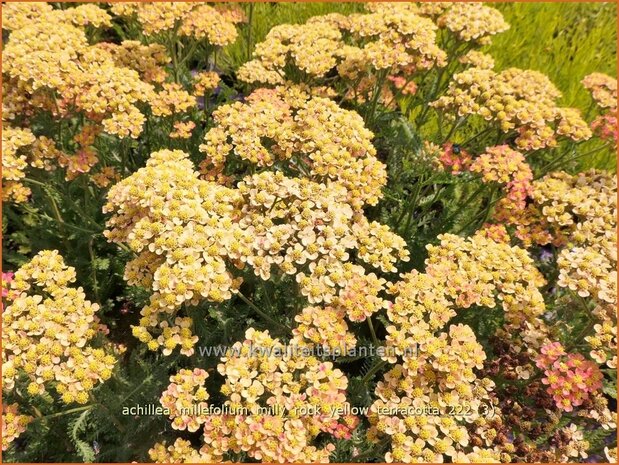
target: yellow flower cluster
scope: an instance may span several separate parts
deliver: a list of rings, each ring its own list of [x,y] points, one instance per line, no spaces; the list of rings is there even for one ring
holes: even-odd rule
[[[2,132],[2,201],[12,201],[18,203],[25,202],[31,193],[30,189],[22,184],[21,180],[26,176],[25,170],[28,165],[27,158],[23,148],[35,143],[36,138],[29,129],[15,128],[3,125]]]
[[[254,53],[255,59],[242,65],[238,72],[238,78],[243,81],[251,83],[280,84],[284,82],[284,69],[292,65],[297,69],[314,78],[323,77],[337,65],[340,51],[343,46],[342,35],[338,27],[325,23],[314,22],[302,25],[295,25],[285,24],[273,27],[266,36],[264,41],[257,44]]]
[[[55,381],[54,387],[65,403],[77,402],[83,404],[89,400],[89,391],[99,382],[105,381],[111,377],[116,358],[88,344],[100,328],[96,314],[99,307],[85,299],[83,289],[66,286],[76,278],[74,268],[66,266],[57,251],[42,251],[17,271],[11,284],[10,303],[2,313],[3,332],[2,336],[3,352],[3,382],[6,389],[13,389],[16,377],[23,372],[31,381],[27,389],[30,395],[42,394],[46,391],[45,384]]]
[[[495,65],[495,61],[491,55],[475,50],[471,50],[461,57],[459,59],[460,63],[472,66],[473,67],[481,69],[493,69]]]
[[[149,101],[153,115],[163,117],[171,116],[177,114],[181,114],[196,106],[196,98],[187,92],[180,84],[172,83],[163,83],[161,91],[154,93]]]
[[[246,333],[244,342],[237,342],[232,348],[233,354],[222,358],[217,370],[226,379],[220,391],[229,399],[223,404],[232,409],[247,408],[250,412],[266,406],[282,411],[281,415],[258,414],[228,418],[211,417],[204,427],[205,446],[217,454],[232,451],[236,452],[245,451],[248,456],[266,462],[325,462],[334,446],[326,445],[319,449],[312,445],[313,439],[333,421],[342,418],[337,409],[345,409],[347,405],[345,394],[348,382],[344,374],[329,362],[321,362],[314,357],[305,357],[287,349],[279,340],[271,338],[267,331],[259,332],[250,327]],[[313,407],[319,412],[316,416],[303,410]]]
[[[283,24],[272,28],[264,41],[256,45],[255,58],[242,66],[238,73],[239,79],[245,82],[278,85],[288,80],[299,82],[326,77],[329,72],[337,67],[340,77],[351,80],[361,77],[369,78],[369,70],[411,70],[445,65],[446,54],[436,45],[436,25],[429,19],[417,15],[417,6],[406,4],[388,4],[383,7],[368,3],[369,14],[355,14],[348,16],[335,13],[311,18],[306,24],[298,25]]]
[[[247,103],[238,102],[220,107],[212,113],[216,126],[207,132],[204,143],[199,149],[206,155],[206,169],[218,172],[222,171],[226,160],[232,153],[244,160],[262,167],[285,161],[288,169],[301,176],[307,176],[318,182],[329,180],[336,181],[348,190],[351,203],[356,208],[366,204],[375,205],[382,196],[381,189],[386,182],[385,166],[375,157],[376,151],[371,142],[373,135],[364,125],[363,120],[357,113],[340,108],[336,103],[326,98],[311,97],[301,87],[280,87],[271,91],[257,91],[250,96]]]
[[[153,88],[141,80],[137,72],[116,65],[110,53],[104,52],[99,46],[89,46],[84,31],[71,24],[69,19],[65,17],[68,10],[55,10],[65,12],[65,16],[49,15],[34,18],[19,29],[12,31],[3,52],[3,70],[15,86],[10,105],[19,105],[20,101],[41,100],[47,108],[55,106],[54,115],[73,104],[92,119],[102,120],[105,131],[124,137],[137,137],[141,131],[144,117],[136,105],[140,102],[147,102]],[[59,93],[60,98],[55,100],[49,97],[49,90]],[[84,9],[84,15],[92,15],[94,10]],[[89,8],[93,5],[82,5]]]
[[[343,308],[337,308],[328,306],[323,308],[319,307],[305,307],[300,314],[295,317],[295,321],[299,324],[292,330],[293,338],[291,341],[291,346],[306,347],[326,347],[333,351],[339,350],[344,355],[346,355],[346,351],[355,347],[357,342],[356,337],[352,333],[348,331],[348,326],[345,320],[345,313]]]
[[[82,27],[91,26],[96,28],[105,27],[112,27],[111,17],[105,10],[93,4],[83,4],[75,7],[64,10],[60,10],[63,14],[67,21],[77,26]]]
[[[188,463],[192,464],[199,463],[217,463],[221,462],[221,457],[210,455],[200,451],[195,450],[192,446],[190,441],[178,437],[173,444],[167,447],[165,443],[157,443],[149,451],[149,456],[154,463]]]
[[[366,42],[362,48],[362,61],[378,70],[411,66],[418,69],[445,65],[446,53],[436,45],[436,33],[437,27],[430,19],[419,16],[409,10],[403,10],[396,12],[392,12],[387,9],[378,9],[367,15],[352,15],[350,19],[350,33]],[[353,53],[351,57],[357,61],[360,57],[357,53]]]
[[[430,246],[425,273],[415,271],[402,275],[400,281],[390,286],[389,292],[396,297],[387,307],[387,346],[394,350],[382,358],[394,365],[377,385],[375,392],[377,399],[370,408],[368,439],[375,441],[388,437],[392,446],[385,456],[386,462],[427,462],[442,463],[448,456],[449,460],[502,462],[510,459],[505,450],[497,449],[489,434],[481,443],[472,441],[468,424],[479,422],[479,428],[484,429],[483,421],[495,400],[492,393],[495,384],[488,378],[478,378],[474,370],[483,368],[486,356],[472,329],[464,325],[451,325],[447,331],[443,330],[456,314],[455,309],[475,304],[492,307],[502,300],[509,321],[518,324],[523,318],[531,322],[545,309],[539,288],[544,282],[541,275],[533,266],[533,261],[524,250],[491,240],[479,234],[467,239],[446,234],[439,237],[440,245]]]
[[[496,122],[504,133],[514,130],[519,134],[515,142],[519,148],[525,150],[534,150],[557,145],[557,136],[563,136],[576,141],[588,139],[593,134],[576,109],[560,108],[555,103],[561,94],[545,75],[536,71],[511,68],[498,73],[488,69],[471,68],[455,75],[445,94],[430,105],[445,111],[448,117],[477,115],[488,121]]]
[[[2,450],[4,451],[8,449],[12,442],[19,437],[19,435],[26,431],[26,426],[34,419],[28,415],[23,415],[19,413],[19,405],[15,403],[16,404],[6,405],[2,405]]]
[[[440,27],[446,28],[450,31],[460,40],[469,42],[472,41],[482,44],[488,44],[490,41],[490,37],[509,29],[509,24],[506,23],[501,13],[496,9],[477,2],[457,2],[452,4],[450,8],[438,18],[437,23]]]
[[[501,242],[495,242],[481,234],[466,238],[450,234],[438,235],[441,244],[427,246],[429,256],[426,262],[426,272],[444,283],[447,296],[454,301],[457,307],[467,308],[474,304],[492,308],[501,303],[506,313],[506,321],[517,326],[524,321],[532,321],[545,311],[544,301],[539,288],[545,284],[544,278],[534,265],[533,260],[524,249]]]
[[[20,29],[31,23],[33,21],[40,17],[45,16],[53,12],[52,6],[44,2],[13,2],[2,5],[2,29],[10,31]]]
[[[179,430],[187,430],[191,432],[197,431],[205,420],[205,416],[200,412],[206,409],[209,396],[204,385],[205,381],[208,377],[208,373],[202,369],[196,368],[192,370],[186,369],[182,369],[176,374],[170,377],[171,383],[161,396],[160,401],[162,407],[170,412],[170,419],[173,419],[172,428]]]
[[[199,40],[206,38],[210,44],[222,47],[233,43],[237,37],[236,23],[242,21],[243,17],[239,14],[226,14],[221,12],[217,8],[204,4],[199,4],[183,17],[182,23],[179,29],[180,34]]]
[[[275,270],[281,274],[295,275],[301,293],[312,304],[323,302],[343,309],[352,321],[361,321],[384,306],[385,302],[378,296],[386,282],[349,261],[349,249],[357,249],[359,259],[386,272],[394,272],[396,260],[408,261],[409,257],[404,240],[380,224],[368,221],[361,212],[355,212],[349,203],[348,191],[337,183],[320,184],[305,178],[288,178],[281,172],[265,172],[244,178],[234,190],[199,178],[186,154],[180,151],[163,150],[152,154],[146,166],[111,188],[103,211],[113,213],[104,235],[112,242],[127,244],[137,255],[125,268],[125,279],[131,284],[152,289],[151,302],[142,311],[140,326],[134,328],[134,335],[154,350],[162,346],[166,355],[180,345],[184,354],[192,354],[196,338],[190,331],[191,319],[178,317],[172,327],[167,321],[168,315],[173,318],[184,303],[195,305],[203,299],[219,302],[229,299],[240,283],[226,267],[226,259],[240,270],[248,264],[256,275],[267,281]],[[149,331],[162,331],[156,340]]]
[[[196,74],[193,78],[193,95],[197,97],[199,96],[201,97],[211,93],[212,91],[216,89],[220,82],[220,77],[216,72],[212,71],[205,71]]]
[[[202,2],[130,2],[126,3],[112,3],[111,11],[118,16],[130,17],[135,16],[145,35],[150,36],[178,31],[182,35],[199,40],[206,38],[210,44],[217,46],[224,46],[232,43],[236,40],[237,34],[235,24],[244,20],[242,12],[236,8],[217,8]]]
[[[140,326],[134,327],[134,335],[154,350],[162,346],[167,354],[180,345],[183,353],[190,355],[197,338],[191,334],[191,318],[177,318],[173,326],[169,326],[165,315],[174,315],[185,302],[197,303],[202,299],[219,302],[229,299],[239,283],[226,271],[225,257],[239,256],[239,250],[247,249],[245,235],[232,231],[233,218],[238,211],[234,205],[242,199],[237,192],[217,184],[199,179],[187,154],[180,151],[163,150],[152,154],[146,166],[120,182],[110,189],[104,211],[115,213],[107,222],[106,236],[111,242],[126,243],[138,255],[126,265],[125,278],[130,285],[137,285],[152,289],[151,301],[141,312]],[[157,329],[162,331],[157,340],[147,331]]]
[[[153,44],[143,45],[139,41],[131,40],[126,40],[118,44],[103,42],[96,44],[96,46],[108,52],[117,66],[132,69],[138,72],[143,81],[151,83],[160,83],[164,82],[167,76],[165,66],[171,61],[167,55],[165,47],[159,44]]]
[[[617,79],[601,73],[593,73],[586,76],[582,81],[583,86],[590,91],[594,100],[599,107],[613,111],[617,111]]]
[[[291,462],[326,463],[335,446],[329,443],[319,448],[312,443],[321,432],[332,431],[336,424],[344,428],[355,426],[357,420],[341,412],[349,410],[345,395],[348,382],[345,376],[329,362],[322,362],[312,356],[308,357],[289,349],[278,340],[271,338],[268,331],[260,332],[250,327],[246,332],[244,341],[234,344],[216,369],[226,379],[220,390],[226,399],[223,405],[227,413],[198,415],[193,426],[203,425],[203,446],[196,452],[187,441],[177,439],[173,446],[166,448],[164,444],[156,444],[150,451],[151,458],[160,463],[172,458],[177,461],[208,459],[213,462],[220,462],[225,454],[244,452],[250,458],[264,462]],[[203,369],[185,370],[171,378],[172,383],[162,397],[162,405],[196,409],[208,397],[203,386],[206,375]],[[181,420],[176,427],[184,425]]]
[[[616,177],[609,173],[593,170],[575,175],[571,175],[562,172],[552,173],[534,183],[533,199],[547,222],[562,232],[567,239],[567,244],[560,253],[557,262],[559,270],[558,285],[572,290],[582,297],[591,296],[596,304],[594,314],[601,322],[593,327],[596,334],[587,338],[592,348],[592,357],[601,363],[608,360],[609,365],[616,365],[616,332],[617,320],[616,316],[617,296],[617,234],[616,230],[617,206],[617,188]]]

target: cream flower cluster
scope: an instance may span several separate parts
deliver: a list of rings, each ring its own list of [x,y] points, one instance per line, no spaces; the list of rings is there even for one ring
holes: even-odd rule
[[[219,302],[229,299],[239,283],[226,270],[225,257],[248,247],[244,242],[246,236],[232,233],[233,217],[239,212],[235,206],[241,199],[238,193],[215,183],[199,180],[187,155],[180,151],[163,150],[152,154],[146,166],[120,182],[110,189],[104,211],[115,213],[107,222],[106,238],[114,243],[126,243],[137,255],[126,267],[125,278],[129,284],[150,288],[153,292],[149,305],[142,309],[140,325],[134,328],[134,335],[154,350],[162,346],[167,354],[180,345],[184,354],[191,354],[197,338],[191,334],[191,318],[177,318],[171,327],[165,315],[174,315],[185,302],[197,303],[202,299]],[[148,332],[157,328],[161,334],[156,338]]]
[[[25,170],[28,166],[27,157],[23,149],[35,142],[36,138],[29,129],[14,128],[3,124],[2,134],[2,201],[12,201],[18,203],[25,202],[31,193],[30,189],[22,184],[22,180],[26,175]]]
[[[519,149],[532,150],[556,146],[558,135],[577,141],[588,139],[593,134],[576,109],[558,107],[556,101],[561,94],[545,75],[536,71],[510,68],[498,73],[488,69],[470,68],[455,75],[445,94],[431,105],[446,112],[449,117],[465,117],[476,114],[487,121],[495,122],[503,132],[517,131],[516,143]]]
[[[251,328],[246,331],[245,341],[236,343],[230,350],[230,355],[223,357],[217,368],[225,380],[220,392],[227,398],[223,405],[231,413],[205,415],[198,420],[203,426],[204,445],[197,453],[187,448],[188,444],[177,440],[174,446],[166,450],[164,445],[158,444],[151,449],[151,458],[159,462],[174,455],[179,459],[198,456],[220,461],[227,454],[245,452],[248,457],[265,462],[326,462],[335,445],[328,444],[319,448],[312,443],[322,431],[331,431],[335,422],[354,423],[353,419],[340,415],[337,410],[345,411],[348,405],[345,396],[348,381],[345,376],[329,362],[322,362],[313,357],[303,357],[287,349],[279,340],[271,338],[268,331],[260,332]],[[181,374],[190,391],[203,382],[205,377],[201,370],[195,369],[193,373],[186,369]],[[164,395],[166,405],[186,398],[185,389],[180,393],[176,385],[176,376],[174,382]],[[304,411],[312,408],[321,413],[314,415],[308,414]],[[272,408],[272,413],[264,413],[260,409]]]
[[[377,385],[375,392],[378,398],[370,409],[369,419],[372,426],[368,434],[375,441],[387,435],[391,440],[391,449],[385,456],[386,462],[443,462],[445,455],[454,458],[471,452],[469,433],[466,424],[484,416],[484,406],[492,402],[490,394],[494,384],[489,380],[476,378],[475,369],[481,368],[486,357],[472,330],[465,325],[452,325],[446,333],[441,331],[455,314],[453,302],[448,295],[444,277],[415,271],[402,276],[402,280],[392,286],[390,291],[396,298],[388,310],[387,343],[398,356],[383,357],[394,365]],[[498,452],[491,449],[483,449],[488,456],[498,456]],[[466,408],[466,415],[461,409]]]
[[[355,213],[348,201],[347,189],[336,183],[319,184],[304,178],[288,178],[280,172],[266,172],[244,178],[234,190],[199,178],[185,152],[164,150],[153,154],[145,167],[111,188],[103,211],[115,213],[107,223],[106,237],[112,242],[125,243],[138,255],[126,266],[125,277],[130,284],[150,288],[153,292],[150,304],[143,309],[139,327],[134,327],[134,334],[154,350],[162,346],[167,354],[180,344],[183,353],[191,355],[196,337],[191,335],[191,319],[178,317],[171,327],[168,322],[185,303],[195,305],[202,299],[219,302],[229,299],[240,283],[226,267],[227,259],[240,270],[247,265],[262,279],[268,280],[274,271],[295,276],[301,292],[311,304],[323,302],[344,308],[351,320],[360,321],[385,306],[379,295],[386,281],[371,273],[366,273],[362,266],[348,263],[350,249],[358,249],[359,259],[386,272],[394,272],[396,260],[409,260],[404,240],[384,226],[370,222],[359,212]],[[162,332],[156,339],[149,331]]]
[[[5,308],[2,315],[3,331],[2,337],[3,351],[3,377],[4,387],[9,390],[13,389],[17,378],[23,374],[30,380],[27,390],[30,395],[43,394],[46,390],[46,384],[54,382],[54,387],[65,403],[77,402],[83,404],[89,400],[89,392],[98,383],[110,378],[115,361],[114,357],[105,353],[102,349],[91,347],[90,342],[100,328],[96,314],[99,307],[85,299],[83,289],[67,287],[76,279],[74,268],[66,266],[57,251],[42,251],[29,262],[21,267],[15,274],[9,295],[10,304]]]
[[[381,189],[386,182],[385,166],[375,157],[376,151],[371,142],[373,135],[364,125],[362,118],[354,112],[340,108],[336,103],[326,98],[312,97],[301,88],[294,87],[280,87],[272,91],[259,91],[252,94],[246,103],[237,102],[219,107],[213,114],[216,125],[206,133],[204,144],[199,148],[206,155],[205,166],[206,171],[221,172],[231,154],[261,167],[282,164],[296,175],[322,182],[328,180],[336,181],[347,189],[352,206],[375,205],[382,195]]]
[[[312,24],[294,25],[285,24],[273,27],[262,42],[257,44],[254,53],[255,58],[241,66],[238,72],[238,79],[250,83],[283,84],[285,80],[285,69],[287,65],[292,64],[300,71],[312,77],[323,77],[338,64],[339,52],[343,48],[342,35],[338,28],[326,23],[310,23]]]
[[[370,63],[373,68],[378,70],[411,66],[418,68],[429,68],[435,65],[444,66],[446,58],[445,52],[439,48],[436,42],[436,33],[437,27],[430,19],[419,16],[415,13],[403,11],[395,13],[380,9],[368,14],[351,16],[350,25],[350,32],[355,36],[365,41],[362,50],[364,60]]]
[[[436,64],[443,67],[447,55],[436,45],[436,25],[429,19],[416,14],[416,7],[400,7],[394,4],[383,7],[368,4],[369,13],[346,16],[339,14],[312,17],[306,24],[298,25],[283,24],[272,28],[264,41],[256,45],[255,58],[242,66],[238,74],[239,79],[246,82],[275,85],[282,84],[287,80],[306,82],[308,77],[314,79],[324,78],[332,70],[337,67],[340,76],[347,79],[354,79],[371,70],[394,70],[428,68]],[[352,34],[352,40],[344,39]]]
[[[137,72],[116,65],[110,53],[104,53],[99,46],[90,46],[83,30],[73,25],[66,15],[69,10],[53,10],[64,12],[61,16],[49,14],[42,17],[35,16],[31,21],[24,21],[24,26],[11,32],[3,53],[3,74],[16,81],[17,93],[12,98],[20,100],[43,99],[49,108],[57,105],[46,91],[55,91],[61,96],[61,104],[66,108],[69,101],[94,119],[101,119],[106,132],[124,137],[136,137],[141,133],[144,117],[137,105],[148,100],[153,88],[141,80]],[[76,13],[75,18],[83,17],[77,23],[89,22],[88,15],[92,15],[94,5],[82,5],[88,8]]]
[[[535,268],[533,260],[525,249],[500,242],[495,242],[481,234],[477,234],[469,238],[464,238],[450,234],[438,235],[441,244],[427,246],[429,256],[426,262],[426,272],[444,282],[447,296],[454,301],[457,307],[467,308],[474,304],[492,308],[501,303],[506,313],[506,318],[509,323],[517,325],[525,321],[532,321],[545,311],[544,301],[539,288],[545,284],[545,280],[539,271]]]
[[[10,405],[2,405],[2,422],[1,426],[2,436],[2,451],[7,450],[12,442],[20,436],[25,431],[27,426],[34,418],[28,415],[24,415],[19,412],[19,406],[16,402]]]
[[[437,20],[438,25],[449,30],[460,40],[469,42],[472,41],[482,44],[489,44],[491,36],[505,31],[509,29],[509,24],[506,23],[501,13],[496,9],[477,2],[458,2],[452,4]]]
[[[616,231],[617,205],[617,185],[615,176],[604,172],[591,170],[573,176],[563,172],[551,173],[534,184],[533,198],[547,221],[554,226],[560,228],[567,239],[567,244],[561,251],[557,260],[559,270],[558,285],[572,290],[582,297],[591,297],[596,305],[593,315],[600,320],[594,327],[595,334],[586,338],[592,347],[591,356],[601,363],[607,362],[611,366],[616,366],[616,334],[617,320],[616,316],[617,296],[617,235]]]
[[[135,17],[142,28],[145,35],[150,36],[169,33],[176,30],[182,35],[199,40],[206,38],[210,44],[217,46],[224,46],[232,43],[237,39],[236,23],[243,21],[244,17],[240,11],[213,7],[203,2],[184,3],[170,2],[129,2],[125,3],[111,3],[111,11],[118,16]]]

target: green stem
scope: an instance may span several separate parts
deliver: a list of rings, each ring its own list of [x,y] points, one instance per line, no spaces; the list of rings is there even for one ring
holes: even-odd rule
[[[362,384],[366,384],[371,378],[375,373],[385,366],[388,362],[385,360],[381,360],[381,361],[372,367],[366,374],[362,379],[361,382]]]
[[[62,416],[80,412],[91,409],[91,408],[95,406],[97,404],[91,404],[89,405],[80,407],[48,415],[42,416],[36,416],[34,420],[40,420],[60,417]]]
[[[371,316],[367,318],[368,324],[370,331],[372,340],[375,346],[375,347],[379,347],[380,345],[377,337],[376,334],[372,320]]]
[[[252,50],[253,46],[252,42],[253,38],[253,24],[254,4],[253,2],[249,4],[248,22],[247,37],[247,61],[250,61],[252,56]]]
[[[236,294],[249,306],[257,313],[266,320],[275,325],[289,332],[291,329],[284,324],[277,321],[260,309],[239,290]]]

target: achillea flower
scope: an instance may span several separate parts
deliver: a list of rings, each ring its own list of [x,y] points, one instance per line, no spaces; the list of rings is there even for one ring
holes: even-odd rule
[[[463,64],[468,65],[480,69],[494,69],[495,62],[492,56],[488,54],[475,50],[471,50],[461,57],[459,58],[459,62]]]
[[[182,369],[176,374],[170,377],[171,383],[161,396],[160,401],[163,408],[170,412],[170,419],[173,420],[172,424],[172,428],[178,430],[187,430],[190,432],[196,432],[206,420],[206,416],[202,412],[207,410],[208,406],[206,402],[209,396],[204,385],[208,374],[205,370],[197,368],[192,370],[186,369]]]
[[[266,36],[264,41],[257,44],[254,54],[256,58],[240,67],[238,74],[240,80],[251,83],[257,82],[277,84],[282,83],[285,74],[284,69],[291,66],[304,73],[316,78],[323,77],[338,64],[338,51],[343,47],[342,34],[338,28],[326,23],[313,23],[302,25],[294,25],[284,24],[273,27]],[[285,76],[291,78],[294,76]]]
[[[520,134],[516,140],[517,147],[524,150],[532,150],[557,146],[557,134],[576,141],[585,140],[591,137],[591,132],[578,112],[573,109],[559,108],[556,103],[561,94],[545,75],[536,71],[510,68],[498,73],[488,69],[470,68],[460,73],[456,74],[446,93],[430,105],[448,112],[447,116],[452,118],[477,115],[490,122],[496,123],[504,133],[515,129]]]
[[[586,359],[580,354],[566,353],[560,343],[555,342],[542,347],[540,356],[536,359],[536,365],[545,372],[545,378],[541,381],[548,386],[547,392],[552,395],[557,407],[563,411],[570,412],[576,407],[581,405],[589,398],[590,394],[601,389],[603,376],[596,364]]]
[[[168,116],[185,113],[190,109],[196,106],[196,98],[184,90],[180,84],[172,83],[163,83],[162,90],[153,94],[150,101],[152,111],[154,116]]]
[[[443,169],[448,169],[453,174],[458,174],[464,171],[469,171],[472,159],[471,155],[466,151],[457,145],[450,143],[443,144],[443,149],[440,154],[438,161]]]
[[[31,192],[29,188],[24,186],[20,181],[26,176],[25,170],[28,165],[27,157],[22,148],[29,146],[35,142],[35,137],[29,129],[14,128],[3,125],[2,134],[2,167],[3,193],[2,200],[7,201],[11,200],[17,203],[25,202],[29,196]]]
[[[184,122],[178,121],[173,124],[173,130],[170,134],[170,138],[185,139],[191,138],[193,129],[196,127],[195,123],[191,121]]]
[[[334,352],[339,350],[343,356],[347,355],[347,351],[355,348],[357,342],[356,337],[352,333],[348,331],[348,326],[345,320],[345,314],[344,309],[331,307],[305,307],[302,312],[294,318],[298,325],[292,330],[293,338],[291,341],[291,346],[325,347]]]
[[[374,205],[383,194],[379,191],[386,181],[385,166],[375,158],[376,151],[371,143],[372,133],[364,126],[362,118],[358,114],[341,108],[333,101],[319,97],[311,97],[300,87],[279,87],[268,93],[256,92],[248,97],[248,103],[237,102],[219,107],[213,114],[216,125],[206,133],[204,144],[199,148],[207,156],[205,171],[221,172],[229,156],[233,154],[250,163],[260,166],[271,166],[276,162],[285,162],[288,167],[300,176],[321,182],[326,179],[338,182],[348,190],[352,206]]]
[[[582,81],[583,86],[590,91],[593,99],[600,108],[607,109],[612,112],[616,112],[617,108],[617,80],[607,75],[600,73],[593,73],[586,76]]]
[[[5,451],[9,448],[11,443],[21,435],[25,431],[27,426],[33,419],[33,417],[26,415],[19,414],[19,406],[16,402],[10,405],[2,405],[2,423],[1,427],[2,435],[2,450]]]
[[[143,45],[139,41],[131,40],[124,40],[120,44],[116,44],[105,42],[99,42],[96,46],[108,52],[117,66],[132,69],[138,72],[142,80],[149,83],[163,83],[167,77],[167,73],[165,67],[171,60],[166,51],[165,46],[158,44]]]
[[[460,2],[456,3],[452,3],[450,8],[437,19],[437,24],[451,31],[459,40],[466,41],[473,41],[482,44],[489,44],[491,36],[505,31],[509,29],[509,25],[505,21],[502,14],[497,9],[478,3],[473,3]]]
[[[213,455],[202,452],[202,450],[195,450],[192,446],[190,441],[178,437],[173,444],[166,447],[166,443],[156,443],[149,451],[149,456],[153,462],[158,463],[218,463],[222,461],[221,455]]]
[[[524,209],[526,198],[532,193],[532,187],[533,173],[524,156],[520,153],[511,149],[506,145],[487,148],[485,152],[479,156],[470,164],[470,171],[481,173],[484,182],[496,182],[504,185],[507,192],[507,198],[515,204],[513,208]]]
[[[24,374],[30,381],[27,390],[30,395],[44,394],[47,384],[54,381],[55,388],[64,403],[88,403],[90,390],[99,382],[105,381],[111,377],[116,358],[89,344],[100,326],[96,316],[98,305],[87,301],[81,288],[71,288],[67,285],[75,280],[75,269],[66,266],[57,251],[42,251],[15,273],[8,297],[10,302],[3,312],[3,376],[5,388],[10,391],[14,388],[16,376]]]
[[[193,78],[193,95],[197,97],[199,96],[202,97],[214,91],[218,86],[221,80],[219,76],[216,72],[210,71],[205,71],[196,74]]]

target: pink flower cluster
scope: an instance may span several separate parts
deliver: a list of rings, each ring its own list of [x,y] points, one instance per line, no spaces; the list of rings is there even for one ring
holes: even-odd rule
[[[526,199],[532,190],[533,173],[524,156],[519,152],[512,149],[507,145],[499,145],[501,146],[488,147],[485,152],[475,159],[470,166],[470,171],[481,173],[484,182],[497,182],[505,185],[506,197],[514,207],[524,209]]]
[[[537,367],[544,370],[545,377],[541,381],[548,386],[547,392],[552,395],[557,407],[567,412],[571,412],[573,408],[582,405],[588,399],[590,394],[600,389],[602,385],[602,374],[595,363],[586,359],[580,354],[566,353],[564,348],[558,341],[542,346],[541,353],[536,360]]]
[[[452,143],[447,143],[443,145],[443,150],[439,158],[439,161],[444,168],[449,170],[452,174],[457,174],[463,171],[468,171],[472,159],[469,153]]]
[[[591,128],[595,134],[599,136],[602,139],[612,141],[616,145],[619,138],[619,131],[617,123],[617,117],[612,114],[606,114],[597,117],[591,124]]]

